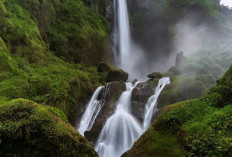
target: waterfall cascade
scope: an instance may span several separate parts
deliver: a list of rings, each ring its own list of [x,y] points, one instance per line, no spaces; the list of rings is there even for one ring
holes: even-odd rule
[[[154,95],[151,96],[148,100],[145,106],[146,107],[145,110],[145,115],[144,117],[143,128],[145,132],[149,127],[151,123],[153,115],[157,113],[158,112],[157,103],[158,98],[160,94],[164,88],[167,84],[170,84],[170,79],[169,77],[165,77],[161,79],[160,79],[157,88],[156,86],[156,90],[154,94]]]
[[[141,125],[137,120],[131,113],[131,100],[132,92],[139,82],[133,85],[132,83],[126,83],[126,88],[127,90],[123,92],[118,101],[116,107],[115,113],[107,119],[106,123],[102,129],[96,144],[95,149],[98,153],[100,157],[117,157],[121,156],[124,152],[128,150],[132,147],[134,142],[141,136],[143,132],[145,132],[150,125],[154,114],[157,114],[158,109],[157,108],[157,101],[160,94],[166,85],[170,83],[170,77],[165,77],[160,79],[155,91],[154,95],[149,98],[145,106],[144,122]],[[82,118],[80,123],[79,132],[83,135],[85,131],[90,130],[92,127],[98,114],[100,111],[104,103],[105,102],[101,100],[97,100],[98,96],[100,92],[103,87],[102,86],[97,88],[88,104],[85,112]]]
[[[132,56],[131,51],[131,43],[130,30],[128,17],[128,13],[127,4],[126,0],[114,0],[114,9],[115,17],[114,36],[114,46],[119,48],[114,48],[114,56],[116,61],[117,66],[128,71],[128,60],[130,60]]]
[[[144,122],[141,125],[137,120],[131,113],[131,98],[133,89],[137,86],[138,82],[133,85],[132,83],[126,83],[127,90],[123,92],[118,101],[116,106],[117,106],[113,115],[109,117],[102,129],[96,144],[95,149],[98,153],[100,157],[118,157],[131,148],[133,144],[142,134],[148,128],[151,123],[153,115],[157,113],[157,101],[160,94],[166,85],[170,83],[170,78],[166,77],[160,79],[159,83],[154,94],[150,97],[145,106]],[[114,49],[114,57],[116,65],[125,70],[131,72],[130,66],[128,65],[128,61],[133,57],[131,53],[131,44],[129,24],[127,6],[126,0],[114,0],[114,11],[116,16],[115,20],[114,41],[115,48]],[[82,118],[80,126],[78,130],[83,135],[85,131],[90,130],[102,106],[100,102],[97,99],[98,95],[100,91],[103,87],[99,87],[95,92],[89,103],[87,108]]]
[[[84,136],[84,132],[91,129],[94,123],[97,116],[101,109],[104,102],[100,101],[102,100],[97,100],[98,96],[100,92],[103,88],[103,86],[99,86],[101,87],[98,87],[91,98],[91,99],[87,105],[87,107],[81,119],[81,120],[78,130],[80,133],[81,134]]]
[[[118,102],[116,110],[114,114],[108,119],[101,132],[96,145],[95,149],[98,153],[100,157],[117,157],[121,156],[124,152],[131,148],[133,144],[140,136],[143,132],[143,131],[140,125],[135,118],[131,115],[130,110],[130,106],[132,91],[136,85],[133,86],[131,83],[126,83],[127,89],[125,92],[123,92]]]

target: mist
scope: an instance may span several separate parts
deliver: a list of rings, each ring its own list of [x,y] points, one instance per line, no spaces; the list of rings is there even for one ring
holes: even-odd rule
[[[142,2],[138,0],[128,0],[128,4],[130,17],[130,27],[132,44],[131,51],[133,54],[133,58],[129,59],[127,71],[130,73],[130,80],[135,78],[140,79],[147,79],[147,74],[154,72],[167,72],[175,63],[176,54],[182,51],[185,57],[188,57],[195,53],[205,49],[215,53],[221,53],[232,50],[232,35],[231,31],[232,17],[232,11],[223,7],[218,6],[220,11],[219,19],[210,16],[206,13],[198,10],[194,7],[187,10],[182,10],[174,11],[168,15],[168,20],[165,14],[170,8],[161,0],[151,1],[153,0],[147,0]],[[225,2],[223,2],[224,6]]]

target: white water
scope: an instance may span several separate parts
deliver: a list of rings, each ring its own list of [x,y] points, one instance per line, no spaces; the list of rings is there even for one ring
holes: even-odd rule
[[[80,125],[78,129],[79,133],[84,136],[84,132],[90,130],[92,127],[94,123],[96,118],[100,111],[102,107],[102,102],[98,101],[97,99],[99,94],[103,87],[104,86],[98,87],[91,98],[91,99],[87,105],[87,107],[81,119]]]
[[[126,83],[127,89],[125,92],[123,92],[117,104],[117,107],[115,113],[108,119],[101,132],[96,145],[95,149],[98,153],[100,157],[117,157],[121,156],[124,152],[131,148],[133,144],[140,136],[143,132],[142,128],[134,117],[131,115],[130,110],[131,99],[132,91],[136,85],[134,86],[133,87],[131,83]]]
[[[114,59],[119,60],[115,62],[119,64],[116,66],[118,66],[123,69],[130,72],[130,69],[127,69],[131,66],[128,66],[128,62],[131,58],[133,54],[131,52],[131,43],[130,30],[128,17],[128,13],[127,4],[126,0],[114,0],[114,10],[116,17],[115,25],[114,36],[114,41],[116,46],[119,46],[119,54],[117,55],[116,52],[113,52],[119,57]],[[116,47],[114,51],[117,51],[117,49]]]
[[[144,131],[146,131],[149,127],[151,123],[153,115],[157,113],[158,112],[157,103],[158,98],[160,94],[166,85],[171,83],[169,77],[165,77],[161,79],[160,79],[157,87],[156,88],[155,94],[150,97],[147,102],[145,106],[145,113],[143,127]]]

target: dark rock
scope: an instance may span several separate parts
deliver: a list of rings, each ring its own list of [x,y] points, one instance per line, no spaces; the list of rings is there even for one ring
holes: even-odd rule
[[[132,83],[133,87],[135,84],[135,83],[139,80],[135,79],[134,80]]]
[[[153,79],[146,82],[139,83],[133,90],[132,93],[132,99],[131,103],[132,113],[140,122],[143,122],[145,109],[146,101],[147,103],[148,98],[154,94],[156,87],[158,83],[158,79]]]
[[[118,100],[122,93],[123,92],[126,90],[126,84],[118,81],[117,82],[113,82],[108,84],[100,93],[101,97],[104,95],[105,99],[105,102],[100,112],[97,117],[93,126],[91,130],[85,132],[85,137],[94,145],[104,125],[109,117],[114,113],[117,103]]]
[[[162,78],[162,74],[159,72],[156,72],[152,73],[148,75],[147,76],[147,77],[152,79],[157,78]]]
[[[111,69],[109,65],[105,63],[100,63],[98,66],[97,71],[98,69],[98,72],[106,73],[109,72],[110,68]]]
[[[177,53],[175,62],[176,64],[176,66],[178,66],[184,58],[183,52],[179,52],[181,53]]]
[[[122,70],[123,69],[115,68],[111,68],[107,75],[107,80],[108,82],[121,81],[126,82],[128,78],[128,73]]]

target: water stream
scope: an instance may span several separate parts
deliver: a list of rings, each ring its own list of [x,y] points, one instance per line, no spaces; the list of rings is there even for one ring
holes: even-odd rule
[[[145,106],[145,115],[144,117],[143,128],[145,132],[149,127],[151,123],[153,115],[157,113],[158,111],[157,105],[158,98],[162,91],[166,85],[171,83],[169,77],[165,77],[161,79],[160,79],[155,91],[154,95],[151,96],[148,100]]]
[[[160,94],[166,85],[170,83],[170,78],[166,77],[160,79],[155,91],[153,95],[149,98],[145,106],[144,122],[141,125],[138,121],[131,113],[131,98],[133,90],[139,82],[135,83],[134,85],[131,83],[126,83],[126,90],[121,95],[116,105],[117,106],[115,110],[113,115],[108,118],[105,124],[102,129],[96,144],[95,149],[98,153],[100,157],[119,157],[125,152],[131,148],[136,140],[145,132],[150,125],[154,114],[157,114],[157,101]],[[128,65],[130,60],[133,59],[133,55],[131,52],[131,44],[129,23],[128,16],[127,4],[126,0],[114,0],[113,4],[114,6],[114,12],[116,17],[114,22],[115,26],[114,31],[114,57],[116,65],[121,68],[127,71],[131,72],[130,65]],[[92,97],[84,114],[80,123],[79,132],[83,135],[85,131],[90,130],[92,127],[96,118],[102,107],[101,102],[98,101],[97,98],[100,92],[103,87],[99,87],[95,92]]]
[[[116,110],[114,114],[108,119],[101,132],[96,145],[95,149],[98,153],[100,157],[117,157],[121,156],[124,152],[131,148],[133,144],[140,136],[143,132],[142,128],[138,122],[137,122],[136,118],[131,115],[131,110],[130,108],[132,91],[136,85],[133,86],[131,83],[126,83],[127,91],[123,92],[118,102]]]
[[[91,99],[87,105],[87,107],[81,119],[80,124],[78,130],[80,133],[81,134],[84,136],[84,132],[90,130],[92,127],[94,123],[96,118],[102,107],[103,103],[101,100],[97,100],[98,96],[100,92],[103,88],[103,86],[99,86],[101,87],[98,87],[91,98]]]

